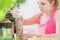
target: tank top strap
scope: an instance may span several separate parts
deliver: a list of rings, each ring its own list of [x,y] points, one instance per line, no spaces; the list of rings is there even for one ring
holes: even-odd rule
[[[38,24],[40,24],[40,19],[43,14],[41,12],[38,17]]]
[[[50,16],[53,16],[53,18],[57,9],[57,7],[55,7],[52,11],[52,15]]]

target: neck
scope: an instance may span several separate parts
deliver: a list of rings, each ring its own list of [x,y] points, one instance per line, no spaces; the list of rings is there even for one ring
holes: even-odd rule
[[[45,15],[46,13],[47,18],[51,15],[51,11],[50,10],[44,13]]]

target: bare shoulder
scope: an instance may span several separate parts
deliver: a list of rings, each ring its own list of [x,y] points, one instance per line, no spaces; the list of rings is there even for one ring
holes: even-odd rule
[[[55,14],[55,21],[59,23],[60,25],[60,9],[58,9]]]
[[[60,17],[60,10],[59,8],[56,12],[55,17]]]

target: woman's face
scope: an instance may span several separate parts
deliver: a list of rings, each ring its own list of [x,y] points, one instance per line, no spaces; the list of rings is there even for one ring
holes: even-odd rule
[[[47,12],[51,9],[52,5],[52,3],[51,3],[47,0],[39,0],[39,7],[42,12]]]

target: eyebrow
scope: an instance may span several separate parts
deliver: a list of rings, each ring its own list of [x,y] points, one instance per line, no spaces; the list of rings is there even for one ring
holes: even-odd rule
[[[41,2],[41,4],[45,4],[47,2]]]

